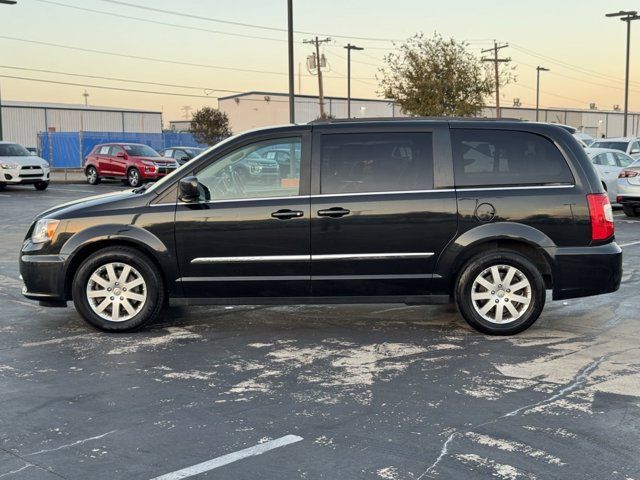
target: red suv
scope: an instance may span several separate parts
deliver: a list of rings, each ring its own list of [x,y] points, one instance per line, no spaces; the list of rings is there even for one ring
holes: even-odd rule
[[[144,144],[124,143],[97,144],[86,158],[83,167],[89,184],[96,185],[104,178],[118,178],[132,187],[136,187],[146,180],[156,180],[175,170],[179,165],[175,160],[162,157],[152,148]]]

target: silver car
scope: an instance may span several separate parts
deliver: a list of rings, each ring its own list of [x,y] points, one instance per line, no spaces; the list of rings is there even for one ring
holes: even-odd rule
[[[636,160],[640,159],[640,138],[636,137],[620,137],[618,138],[606,138],[597,140],[591,144],[590,148],[604,148],[618,150],[623,152],[632,157]]]
[[[616,205],[618,192],[618,179],[619,175],[624,168],[631,166],[634,162],[633,158],[620,151],[612,149],[596,148],[586,148],[585,152],[591,160],[600,177],[603,186],[607,192],[611,203]]]
[[[640,160],[636,160],[632,165],[623,169],[619,174],[617,182],[617,203],[621,204],[625,214],[629,217],[635,217],[640,216]]]

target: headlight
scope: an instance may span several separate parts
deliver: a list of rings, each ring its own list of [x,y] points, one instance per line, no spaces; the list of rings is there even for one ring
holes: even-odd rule
[[[45,161],[44,163],[43,161],[42,168],[45,169],[50,168],[50,164],[49,163]]]
[[[156,163],[155,162],[143,160],[142,163],[147,166],[156,166]]]
[[[44,243],[50,241],[55,233],[58,225],[60,221],[53,219],[41,219],[36,222],[31,237],[31,241],[34,243]]]
[[[3,169],[16,169],[20,166],[18,164],[12,163],[2,163],[0,166]]]

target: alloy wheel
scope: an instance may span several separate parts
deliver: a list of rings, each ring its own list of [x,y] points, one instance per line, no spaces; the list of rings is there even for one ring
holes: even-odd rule
[[[471,290],[471,298],[474,309],[485,320],[494,324],[507,324],[518,320],[526,311],[532,300],[532,291],[530,281],[522,271],[510,265],[493,265],[480,273],[473,282]]]
[[[128,264],[117,262],[112,262],[101,266],[93,272],[87,283],[86,292],[86,297],[90,307],[95,313],[105,320],[112,322],[123,322],[132,318],[142,310],[147,300],[147,288],[145,280],[137,270]]]

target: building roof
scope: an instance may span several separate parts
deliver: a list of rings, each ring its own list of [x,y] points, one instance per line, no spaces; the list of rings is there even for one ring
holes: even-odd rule
[[[63,109],[68,110],[100,111],[126,112],[139,113],[162,114],[162,112],[136,109],[101,106],[78,104],[53,103],[49,102],[34,102],[26,101],[2,100],[1,107],[8,107],[31,108]]]

